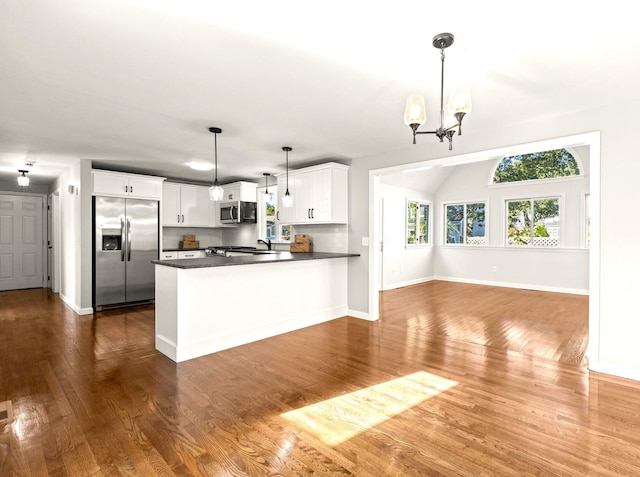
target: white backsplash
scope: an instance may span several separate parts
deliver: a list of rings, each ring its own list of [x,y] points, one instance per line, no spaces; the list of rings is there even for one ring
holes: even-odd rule
[[[255,247],[257,242],[257,226],[254,224],[238,224],[237,226],[221,229],[221,233],[222,245],[247,246]]]
[[[162,249],[177,249],[179,246],[179,242],[183,240],[184,235],[195,235],[196,239],[200,242],[200,248],[205,248],[209,246],[222,245],[221,230],[223,229],[203,228],[163,227]]]
[[[251,246],[257,246],[257,227],[252,224],[241,224],[237,226],[226,228],[197,228],[163,227],[162,249],[177,249],[184,235],[195,235],[201,248],[220,245]],[[344,253],[348,252],[348,242],[347,225],[325,224],[314,224],[312,225],[300,225],[292,226],[292,234],[306,234],[310,236],[313,244],[313,250],[319,252],[333,252]],[[289,250],[289,243],[274,245],[275,250]]]
[[[326,224],[315,224],[311,225],[299,225],[293,226],[292,235],[299,234],[305,234],[309,235],[313,244],[313,250],[319,252],[331,252],[344,253],[348,252],[348,240],[347,225]]]

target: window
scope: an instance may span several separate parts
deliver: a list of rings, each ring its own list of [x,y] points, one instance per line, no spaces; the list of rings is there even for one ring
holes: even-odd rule
[[[558,178],[563,177],[580,175],[580,170],[577,161],[570,152],[565,149],[554,150],[504,157],[497,167],[494,173],[493,180],[494,184],[540,179]]]
[[[486,204],[483,202],[468,203],[450,204],[445,205],[445,244],[451,244],[486,245],[485,220],[485,214]]]
[[[277,196],[277,186],[270,186],[268,189],[268,193],[266,193],[264,188],[258,189],[258,205],[257,203],[258,211],[258,238],[266,240],[268,239],[274,241],[278,239],[277,232],[276,212]]]
[[[560,233],[560,199],[556,198],[545,198],[510,200],[506,202],[507,216],[507,236],[506,241],[507,245],[522,246],[554,247],[559,245]]]
[[[279,223],[277,219],[278,217],[277,202],[278,188],[275,184],[268,187],[268,193],[265,193],[265,187],[258,188],[257,193],[257,217],[258,239],[277,241],[291,241],[291,225]]]
[[[406,245],[428,245],[430,242],[429,238],[430,230],[430,204],[425,202],[407,199],[406,232]]]

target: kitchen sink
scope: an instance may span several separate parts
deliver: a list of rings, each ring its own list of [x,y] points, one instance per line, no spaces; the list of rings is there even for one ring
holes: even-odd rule
[[[229,257],[238,256],[255,255],[259,255],[276,254],[281,252],[275,251],[251,249],[245,250],[229,250],[225,251],[224,256]]]

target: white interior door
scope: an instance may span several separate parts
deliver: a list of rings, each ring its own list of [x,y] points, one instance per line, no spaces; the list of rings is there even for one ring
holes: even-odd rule
[[[36,196],[0,195],[0,290],[7,290],[43,287],[43,249],[43,202],[42,197]]]

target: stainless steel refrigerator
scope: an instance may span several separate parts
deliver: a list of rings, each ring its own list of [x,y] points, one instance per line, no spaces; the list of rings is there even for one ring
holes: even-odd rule
[[[110,305],[123,305],[153,300],[155,296],[155,270],[151,261],[158,258],[159,236],[159,215],[158,202],[150,200],[95,196],[93,204],[94,218],[94,250],[93,303],[94,309]]]

